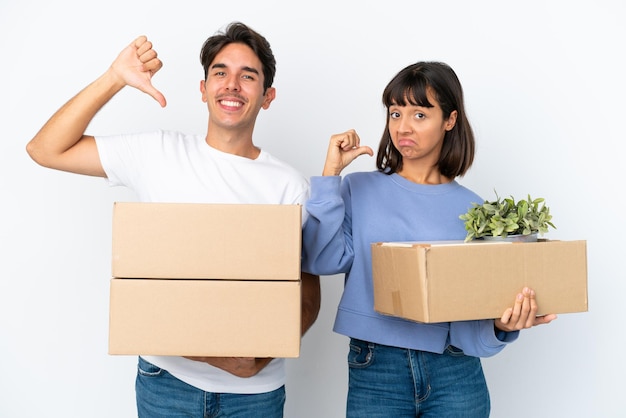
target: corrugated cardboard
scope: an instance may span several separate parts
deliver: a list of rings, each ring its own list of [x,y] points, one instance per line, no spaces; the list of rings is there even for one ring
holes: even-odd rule
[[[535,290],[540,314],[583,312],[587,311],[587,270],[586,241],[541,241],[532,243],[476,242],[465,243],[458,241],[431,243],[376,243],[372,245],[372,258],[375,304],[375,309],[380,313],[397,316],[420,322],[441,322],[478,319],[499,318],[507,308],[513,306],[515,297],[526,285]]]
[[[301,205],[194,204],[176,203],[115,202],[113,213],[112,264],[113,277],[127,278],[206,279],[265,280],[300,280],[301,229]]]
[[[257,281],[213,280],[115,279],[111,279],[109,354],[128,355],[242,356],[247,357],[298,357],[300,349],[301,324],[300,301],[301,283],[297,281],[277,281],[273,282]]]

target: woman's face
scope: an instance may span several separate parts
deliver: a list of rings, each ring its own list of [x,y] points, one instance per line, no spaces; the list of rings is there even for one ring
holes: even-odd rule
[[[456,122],[457,112],[453,111],[448,118],[444,119],[442,110],[430,88],[426,91],[428,100],[434,106],[428,107],[411,105],[401,106],[394,104],[389,107],[389,117],[388,128],[393,144],[399,151],[402,156],[404,164],[415,162],[423,162],[431,166],[435,166],[439,159],[445,133],[453,128]]]

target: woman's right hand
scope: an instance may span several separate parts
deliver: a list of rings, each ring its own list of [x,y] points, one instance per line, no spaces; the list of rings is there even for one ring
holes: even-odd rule
[[[558,315],[550,314],[537,316],[538,306],[536,302],[536,295],[534,290],[526,287],[517,296],[513,307],[506,309],[501,318],[495,320],[495,327],[499,330],[508,332],[517,331],[530,328],[538,325],[547,324],[556,319]]]
[[[360,146],[360,139],[354,128],[343,133],[332,135],[330,140],[325,163],[322,175],[327,176],[335,176],[340,174],[343,169],[359,156],[365,154],[373,156],[373,150],[368,146]]]

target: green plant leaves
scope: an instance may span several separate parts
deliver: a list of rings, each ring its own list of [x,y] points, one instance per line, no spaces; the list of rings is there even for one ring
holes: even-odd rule
[[[522,199],[516,202],[513,196],[506,198],[501,198],[496,194],[496,201],[485,201],[481,204],[473,203],[472,207],[465,213],[458,217],[465,222],[465,228],[467,232],[465,242],[488,235],[504,237],[516,234],[530,235],[536,233],[542,235],[548,231],[549,227],[556,228],[551,221],[552,217],[548,208],[545,204],[545,198],[537,198],[533,200],[529,194],[527,199]]]

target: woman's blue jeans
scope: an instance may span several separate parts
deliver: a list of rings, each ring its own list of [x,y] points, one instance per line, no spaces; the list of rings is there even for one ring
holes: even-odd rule
[[[166,371],[154,365],[139,357],[138,370],[136,381],[136,397],[139,418],[176,418],[180,417],[197,418],[282,418],[285,400],[285,390],[284,386],[272,392],[257,394],[234,394],[205,392],[179,380]]]
[[[443,354],[432,353],[386,346],[355,339],[351,339],[348,357],[349,375],[349,385],[347,405],[347,418],[402,418],[406,417],[461,418],[484,418],[490,415],[490,399],[480,359],[464,355],[462,351],[450,345]]]

